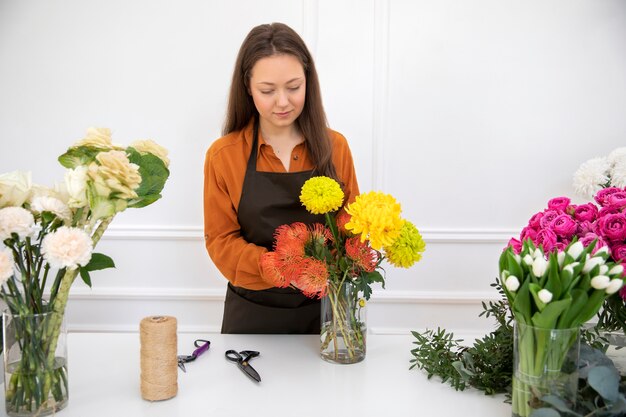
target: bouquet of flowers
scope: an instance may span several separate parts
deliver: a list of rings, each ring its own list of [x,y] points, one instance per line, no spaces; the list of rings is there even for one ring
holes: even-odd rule
[[[343,204],[344,194],[339,184],[331,178],[321,176],[308,179],[301,189],[300,201],[310,213],[325,215],[325,225],[317,223],[309,227],[300,222],[281,226],[276,230],[274,251],[267,252],[261,259],[261,266],[265,277],[278,287],[294,286],[310,297],[322,298],[322,311],[328,310],[328,314],[322,313],[322,357],[331,361],[352,362],[362,359],[365,353],[365,325],[360,315],[362,309],[372,293],[371,286],[374,282],[380,282],[384,289],[384,276],[379,272],[384,259],[394,266],[408,268],[421,259],[425,244],[417,228],[410,222],[401,217],[401,206],[391,195],[373,192],[358,195],[355,201],[335,215]]]
[[[593,197],[600,207],[600,211],[597,223],[596,232],[609,247],[611,258],[617,262],[626,262],[626,147],[614,149],[607,157],[597,157],[584,162],[574,174],[573,183],[575,191],[580,195],[587,198]],[[607,298],[599,315],[597,327],[606,331],[620,331],[626,335],[626,291],[624,287],[619,293],[611,297]]]
[[[577,343],[580,326],[596,315],[606,298],[615,293],[623,286],[624,267],[608,260],[609,249],[606,245],[598,247],[596,239],[587,245],[575,238],[564,247],[553,246],[550,250],[544,249],[542,243],[538,248],[531,238],[525,238],[519,250],[510,245],[501,255],[499,269],[504,291],[516,322],[514,346],[513,401],[513,414],[526,417],[537,406],[544,395],[552,394],[575,401],[577,389]]]
[[[5,384],[7,413],[18,415],[47,413],[64,408],[68,398],[67,365],[64,357],[58,357],[59,338],[70,287],[79,274],[87,285],[91,286],[90,272],[114,266],[112,258],[92,251],[116,214],[128,208],[144,207],[158,200],[169,174],[167,152],[164,148],[150,140],[137,141],[126,147],[113,144],[108,129],[89,128],[85,138],[79,141],[59,157],[59,162],[67,169],[64,184],[49,188],[32,184],[30,173],[14,172],[0,175],[0,296],[8,308],[4,316]]]

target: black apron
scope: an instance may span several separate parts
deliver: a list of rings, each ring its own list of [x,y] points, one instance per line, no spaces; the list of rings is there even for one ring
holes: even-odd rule
[[[299,197],[301,188],[305,181],[315,175],[314,170],[290,173],[257,172],[258,119],[254,125],[252,149],[248,161],[238,211],[238,219],[241,229],[241,235],[249,242],[272,250],[275,230],[278,226],[295,222],[310,224],[317,222],[324,223],[324,215],[312,215],[300,204]],[[300,291],[290,288],[272,288],[257,291],[236,287],[229,283],[226,294],[221,333],[274,334],[320,334],[320,301],[306,297]]]

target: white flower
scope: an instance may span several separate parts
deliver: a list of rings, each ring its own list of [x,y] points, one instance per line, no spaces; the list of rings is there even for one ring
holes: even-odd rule
[[[125,152],[112,150],[114,151],[100,152],[96,157],[97,163],[90,163],[87,173],[89,178],[93,181],[93,185],[98,196],[106,198],[113,198],[126,199],[137,198],[137,194],[135,191],[139,186],[142,180],[139,171],[139,166],[130,162]]]
[[[609,270],[609,267],[606,265],[601,265],[599,269],[599,275],[607,275]]]
[[[68,169],[65,174],[64,178],[65,182],[65,187],[69,195],[68,206],[72,208],[76,208],[85,207],[87,204],[87,167],[83,166],[79,166],[74,169]]]
[[[622,286],[623,284],[623,280],[621,279],[615,278],[617,279],[612,279],[609,284],[605,291],[608,295],[613,294],[619,290]]]
[[[512,275],[507,278],[507,279],[505,283],[506,288],[511,292],[516,292],[520,285],[518,278]]]
[[[552,301],[553,295],[550,291],[546,289],[541,289],[537,294],[538,298],[544,303],[547,304]]]
[[[621,188],[626,187],[626,161],[623,160],[615,164],[610,173],[611,181],[612,186]]]
[[[583,163],[574,174],[573,181],[573,187],[576,193],[585,198],[592,198],[609,180],[608,176],[611,166],[606,157],[598,157],[589,160]]]
[[[523,259],[524,263],[529,266],[531,266],[532,265],[534,261],[533,257],[529,254],[528,254],[523,257]]]
[[[0,250],[0,286],[4,284],[13,274],[13,263],[14,265],[12,253],[9,249],[5,247],[5,248]]]
[[[591,258],[586,260],[585,264],[583,267],[582,272],[584,273],[588,273],[594,268],[598,265],[603,265],[604,263],[604,259],[600,257],[593,257]]]
[[[114,148],[111,139],[111,133],[110,129],[106,128],[99,128],[89,127],[87,131],[86,137],[80,140],[72,146],[74,147],[87,146],[103,149],[109,150]]]
[[[575,261],[580,256],[584,249],[582,242],[578,241],[577,242],[571,245],[567,251],[567,252]]]
[[[53,213],[57,217],[63,220],[70,220],[71,216],[71,212],[67,206],[60,200],[56,198],[52,197],[44,197],[38,197],[34,199],[31,204],[31,210],[37,213],[41,213],[45,211]]]
[[[8,206],[20,206],[28,199],[31,189],[32,184],[30,172],[14,171],[0,175],[0,208]]]
[[[514,257],[518,265],[521,265],[521,259],[522,259],[520,255],[518,254],[514,254]]]
[[[599,290],[601,290],[606,289],[609,285],[610,281],[611,281],[609,277],[604,275],[599,275],[593,278],[592,278],[590,283],[593,288]]]
[[[539,257],[534,260],[532,266],[532,270],[533,274],[537,277],[542,277],[545,273],[547,269],[548,265],[548,263],[545,258],[541,257]]]
[[[61,269],[66,267],[71,269],[75,268],[79,265],[84,266],[90,261],[93,248],[91,239],[87,233],[81,229],[62,226],[55,231],[44,238],[42,244],[42,251],[44,258],[52,267]]]
[[[533,253],[533,258],[536,258],[542,257],[543,259],[544,255],[540,248],[536,248]]]
[[[503,282],[505,282],[510,273],[509,272],[508,270],[503,270],[501,273],[500,277],[500,281]]]
[[[563,252],[561,251],[557,253],[557,258],[558,264],[561,268],[562,267],[565,259],[565,252]]]
[[[615,166],[617,164],[621,162],[626,162],[626,147],[621,147],[614,150],[609,154],[607,158],[608,162],[611,166]]]
[[[619,265],[616,265],[608,271],[608,275],[619,275],[621,276],[624,271],[624,268],[622,264],[617,264]]]
[[[168,157],[168,150],[162,146],[151,140],[147,139],[148,140],[138,140],[130,144],[134,149],[141,153],[150,153],[156,156],[162,160],[168,168],[170,161]]]
[[[0,242],[8,238],[10,238],[12,233],[16,233],[21,239],[28,237],[34,236],[36,230],[34,222],[34,218],[31,212],[21,207],[6,207],[0,210]]]

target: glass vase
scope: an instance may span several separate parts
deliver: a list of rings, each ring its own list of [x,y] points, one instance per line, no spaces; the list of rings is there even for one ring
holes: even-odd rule
[[[67,336],[63,315],[53,312],[31,315],[16,315],[3,312],[3,346],[5,401],[6,412],[10,416],[43,416],[52,414],[66,407],[68,400]]]
[[[355,286],[344,281],[343,285],[329,283],[328,294],[321,301],[321,343],[320,350],[322,359],[333,363],[348,364],[360,362],[365,358],[366,350],[366,336],[367,332],[366,319],[366,305],[365,300]]]
[[[580,342],[580,328],[562,329],[543,329],[517,322],[514,329],[514,352],[512,402],[512,408],[513,416],[528,417],[534,409],[541,407],[542,403],[541,398],[547,395],[556,395],[573,408],[576,401],[578,382],[578,365]]]

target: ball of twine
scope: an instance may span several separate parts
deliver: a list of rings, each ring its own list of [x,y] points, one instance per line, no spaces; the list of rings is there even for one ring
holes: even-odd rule
[[[141,352],[140,356],[141,376],[141,394],[143,399],[151,401],[165,400],[176,396],[178,388],[177,383],[178,368],[177,359],[177,321],[175,317],[165,316],[151,316],[143,319],[140,323],[140,336]]]

